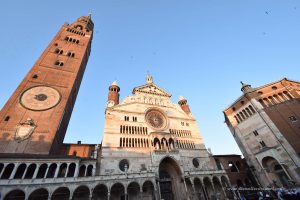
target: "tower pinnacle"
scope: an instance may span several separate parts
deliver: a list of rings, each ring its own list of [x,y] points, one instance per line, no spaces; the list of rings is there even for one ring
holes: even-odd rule
[[[146,79],[148,84],[153,83],[153,79],[151,75],[148,73]]]

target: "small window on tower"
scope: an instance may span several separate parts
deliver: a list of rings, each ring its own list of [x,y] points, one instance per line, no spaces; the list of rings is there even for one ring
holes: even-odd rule
[[[37,79],[38,77],[37,73],[36,75],[35,73],[32,77],[33,79]]]
[[[11,116],[6,116],[4,120],[5,121],[9,121],[10,117]]]
[[[186,123],[186,126],[189,126],[189,123]]]
[[[253,131],[253,133],[256,137],[257,136],[259,135],[257,131],[255,131],[257,130]]]
[[[264,141],[260,141],[260,143],[262,147],[266,147],[266,145]]]
[[[181,122],[181,125],[184,126],[184,122]]]
[[[297,120],[298,119],[294,116],[289,116],[291,117],[288,117],[291,122],[296,122]]]

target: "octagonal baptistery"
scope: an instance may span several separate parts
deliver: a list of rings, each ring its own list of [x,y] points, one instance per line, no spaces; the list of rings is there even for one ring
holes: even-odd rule
[[[209,186],[202,181],[207,179],[210,184],[213,184],[213,178],[217,180],[225,186],[221,181],[221,177],[228,179],[224,170],[217,170],[216,166],[205,146],[195,119],[191,113],[186,99],[180,97],[179,102],[174,104],[171,100],[171,95],[153,82],[152,77],[148,74],[146,84],[134,88],[131,96],[127,97],[119,104],[119,95],[120,89],[116,82],[113,82],[109,88],[109,92],[107,106],[105,113],[105,125],[101,151],[98,160],[100,167],[97,171],[97,175],[116,177],[116,180],[111,181],[109,185],[117,188],[113,195],[117,198],[121,198],[125,195],[132,199],[154,199],[186,199],[189,195],[189,199],[207,199],[213,196],[225,197],[225,193],[222,188],[218,191],[209,190]],[[144,185],[148,182],[149,188]]]

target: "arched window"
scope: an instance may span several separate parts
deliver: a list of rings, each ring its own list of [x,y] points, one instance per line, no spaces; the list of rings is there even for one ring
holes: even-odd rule
[[[13,163],[9,163],[11,164],[8,164],[5,168],[1,177],[1,179],[9,179],[13,170],[15,166]]]
[[[21,179],[23,176],[26,168],[26,164],[23,163],[19,165],[16,172],[14,176],[14,179]]]
[[[256,113],[256,112],[252,106],[250,105],[249,104],[249,109],[253,112],[251,113]]]
[[[46,178],[53,178],[55,174],[55,172],[57,168],[57,164],[56,163],[52,163],[49,167],[48,170],[48,174],[47,172]]]
[[[79,177],[84,177],[85,175],[86,167],[87,166],[84,165],[80,166],[79,173]]]
[[[11,116],[6,116],[4,120],[5,121],[9,121],[10,117]]]
[[[244,110],[242,110],[243,113],[246,117],[247,119],[249,117],[248,113]]]
[[[75,163],[71,163],[68,168],[67,178],[68,177],[73,177],[75,172],[76,166],[76,164]]]
[[[286,95],[289,100],[292,100],[294,98],[288,93],[290,92],[284,91],[283,90],[283,94]]]
[[[46,171],[48,166],[45,162],[44,164],[42,164],[39,168],[37,175],[36,179],[37,178],[44,178],[45,176]]]
[[[68,164],[64,163],[62,164],[61,164],[59,169],[58,176],[59,177],[65,177],[67,169],[67,165]]]
[[[243,113],[241,112],[239,113],[243,120],[245,120],[246,119]]]
[[[38,77],[37,73],[36,75],[35,73],[32,77],[33,79],[37,79]]]
[[[234,163],[230,161],[228,164],[228,166],[231,172],[238,172],[238,169]]]
[[[92,176],[93,169],[93,165],[88,165],[87,169],[86,176]]]
[[[54,64],[57,66],[63,66],[65,64],[61,61],[56,61]]]
[[[36,164],[30,164],[27,169],[27,171],[24,178],[27,179],[32,179],[35,171],[36,169]]]
[[[267,107],[266,106],[265,102],[261,99],[259,99],[259,101],[263,107]],[[250,107],[250,106],[249,105],[249,107]]]
[[[250,108],[245,108],[246,111],[249,115],[250,117],[252,114],[252,112],[248,109]]]

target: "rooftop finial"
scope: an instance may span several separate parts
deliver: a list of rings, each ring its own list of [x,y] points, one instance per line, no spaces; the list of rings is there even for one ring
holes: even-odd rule
[[[151,75],[150,75],[148,71],[147,74],[146,80],[148,84],[153,83],[153,79]]]
[[[89,17],[90,19],[92,15],[92,11],[90,11],[88,15]]]
[[[240,82],[243,87],[244,84],[241,80]]]

